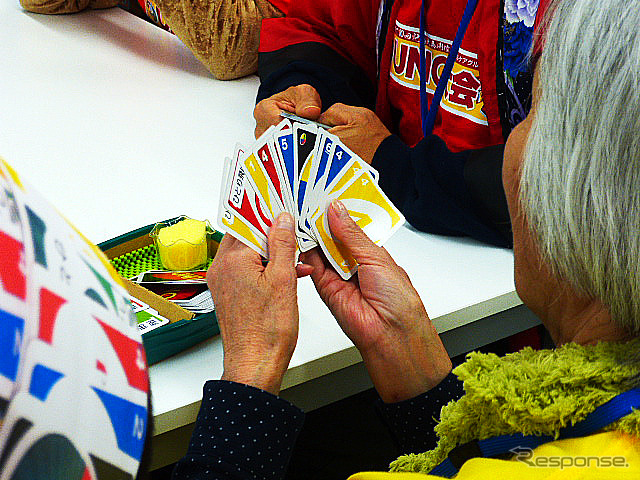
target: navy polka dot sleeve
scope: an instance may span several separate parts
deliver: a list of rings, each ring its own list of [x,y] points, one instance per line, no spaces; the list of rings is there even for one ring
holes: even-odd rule
[[[463,393],[463,384],[454,374],[450,373],[437,386],[422,395],[400,402],[387,404],[378,399],[376,407],[382,418],[391,432],[402,454],[418,453],[435,448],[437,439],[434,429],[440,416],[441,408],[450,401],[459,399]]]
[[[239,383],[219,380],[207,382],[204,387],[203,399],[187,453],[177,464],[173,474],[172,480],[227,479],[250,479],[265,480],[280,479],[284,477],[296,439],[302,427],[305,415],[302,411],[285,400],[259,389]]]

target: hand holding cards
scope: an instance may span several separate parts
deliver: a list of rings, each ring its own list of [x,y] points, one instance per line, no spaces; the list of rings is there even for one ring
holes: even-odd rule
[[[329,262],[344,279],[350,278],[357,269],[356,261],[333,240],[325,213],[332,200],[337,199],[344,204],[350,215],[375,244],[382,245],[404,222],[404,217],[386,196],[377,183],[379,173],[346,147],[337,136],[330,134],[315,124],[286,120],[266,130],[249,149],[237,145],[233,159],[225,159],[225,163],[218,218],[220,227],[268,260],[267,235],[276,217],[285,210],[294,216],[298,248],[302,253],[320,245]]]

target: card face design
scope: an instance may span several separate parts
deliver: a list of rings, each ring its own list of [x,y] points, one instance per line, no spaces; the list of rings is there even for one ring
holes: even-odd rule
[[[354,220],[375,243],[382,245],[404,222],[404,218],[378,186],[378,172],[342,143],[339,138],[314,124],[285,119],[278,125],[267,130],[251,148],[237,147],[233,160],[226,160],[218,219],[221,227],[268,260],[267,237],[273,222],[281,212],[286,211],[293,215],[298,249],[302,253],[319,246],[335,270],[346,280],[357,271],[357,264],[346,248],[332,237],[326,216],[327,207],[335,199],[341,200]]]
[[[246,245],[262,256],[267,256],[267,237],[259,223],[257,227],[253,225],[250,221],[238,214],[230,206],[227,202],[230,182],[229,173],[232,167],[232,161],[228,156],[225,160],[223,175],[223,186],[220,193],[218,216],[218,223],[224,231],[233,232],[233,236],[239,239]],[[244,152],[241,148],[237,148],[235,158],[237,160]],[[256,217],[253,214],[251,218]]]
[[[138,282],[156,282],[165,283],[169,282],[192,283],[206,283],[206,270],[194,271],[172,271],[156,270],[154,271],[148,271],[141,274],[138,278]]]
[[[257,159],[255,154],[252,153],[243,160],[244,172],[249,175],[245,177],[248,182],[253,188],[254,193],[259,201],[256,203],[259,214],[264,221],[265,218],[269,220],[268,227],[271,228],[271,221],[280,213],[284,211],[284,207],[280,204],[277,195],[269,182],[269,178],[262,167],[261,162]]]
[[[246,220],[264,236],[272,224],[272,219],[267,216],[268,209],[262,207],[261,202],[252,186],[247,179],[247,174],[244,166],[239,161],[235,166],[235,170],[229,186],[230,187],[227,202],[228,206]]]
[[[291,129],[279,134],[276,138],[276,147],[279,153],[279,157],[282,163],[283,169],[287,175],[288,193],[293,199],[293,194],[296,190],[297,181],[297,166],[295,163],[293,148],[293,133]]]

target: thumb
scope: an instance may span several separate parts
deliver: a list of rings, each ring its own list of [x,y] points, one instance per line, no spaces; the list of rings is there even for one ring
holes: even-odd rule
[[[337,126],[343,125],[347,125],[351,122],[352,118],[352,107],[340,103],[336,103],[330,107],[320,116],[319,121],[328,125]]]
[[[269,232],[268,238],[269,256],[269,261],[268,268],[278,271],[285,271],[289,270],[293,271],[295,264],[296,242],[293,217],[287,212],[283,212],[278,217]]]
[[[382,249],[373,243],[369,238],[350,216],[347,209],[342,202],[338,200],[333,200],[328,210],[328,217],[330,229],[333,237],[344,245],[359,264],[379,263],[382,259],[381,257]]]
[[[301,117],[316,120],[320,116],[322,103],[320,96],[315,88],[309,85],[298,85],[294,92],[295,97],[294,101],[295,107],[295,114]]]

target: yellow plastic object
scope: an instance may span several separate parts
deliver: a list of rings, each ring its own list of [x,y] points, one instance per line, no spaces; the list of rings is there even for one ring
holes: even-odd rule
[[[183,216],[171,222],[158,223],[150,234],[154,241],[163,267],[169,270],[191,270],[205,265],[208,258],[208,248],[207,235],[213,232],[208,222],[197,220]]]

